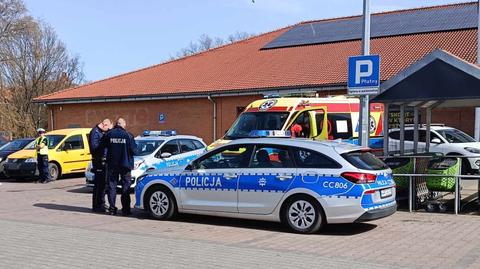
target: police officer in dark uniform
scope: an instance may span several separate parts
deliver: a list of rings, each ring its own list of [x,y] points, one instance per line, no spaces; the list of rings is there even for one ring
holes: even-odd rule
[[[131,185],[131,171],[133,168],[134,163],[133,156],[137,146],[132,135],[126,131],[126,120],[120,117],[117,121],[116,126],[103,137],[101,143],[102,147],[107,149],[107,191],[109,206],[109,213],[113,215],[117,215],[117,208],[115,207],[117,182],[120,176],[122,191],[121,200],[122,206],[122,212],[124,216],[132,214],[131,213],[130,205],[131,203],[129,190]]]
[[[91,131],[89,137],[89,145],[90,151],[92,158],[92,168],[94,175],[94,184],[92,198],[92,210],[96,212],[106,213],[105,202],[106,171],[106,150],[100,148],[101,139],[108,130],[112,128],[112,122],[108,119],[104,119],[101,123],[97,124]]]
[[[49,168],[48,167],[49,163],[48,154],[48,146],[49,144],[48,139],[45,135],[46,130],[42,128],[38,128],[37,131],[38,136],[37,137],[35,141],[35,148],[37,152],[37,166],[39,173],[39,179],[40,183],[47,183],[51,181],[50,176]]]

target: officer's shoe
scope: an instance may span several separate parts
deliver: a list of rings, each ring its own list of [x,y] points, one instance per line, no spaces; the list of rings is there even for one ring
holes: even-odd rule
[[[127,216],[132,215],[132,213],[130,209],[125,209],[127,210],[122,209],[122,214],[123,216]]]
[[[111,215],[117,215],[117,211],[119,210],[115,207],[110,207],[108,210],[108,214]]]

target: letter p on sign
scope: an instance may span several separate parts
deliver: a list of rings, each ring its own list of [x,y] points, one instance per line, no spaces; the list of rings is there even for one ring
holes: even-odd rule
[[[348,93],[352,95],[357,95],[378,94],[379,89],[380,85],[380,59],[379,55],[369,55],[365,56],[357,56],[349,57],[348,62]]]

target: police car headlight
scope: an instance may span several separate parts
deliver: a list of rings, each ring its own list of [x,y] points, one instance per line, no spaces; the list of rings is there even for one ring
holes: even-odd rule
[[[37,162],[36,158],[29,158],[25,160],[25,163],[36,163]]]
[[[139,161],[138,161],[134,163],[134,170],[138,169],[144,162],[143,160]]]
[[[467,151],[472,152],[470,153],[480,154],[480,149],[469,147],[468,147],[463,148]]]

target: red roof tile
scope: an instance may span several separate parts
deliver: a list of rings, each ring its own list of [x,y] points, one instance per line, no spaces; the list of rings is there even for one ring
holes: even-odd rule
[[[360,54],[361,40],[266,50],[259,50],[266,44],[292,27],[288,27],[181,59],[149,67],[40,97],[36,101],[52,101],[78,99],[87,99],[180,94],[194,94],[210,92],[235,91],[246,91],[254,89],[328,86],[333,85],[346,85],[347,56]],[[476,62],[477,36],[477,29],[460,30],[375,38],[371,40],[371,54],[381,54],[381,79],[386,80],[435,49],[442,49],[470,62]],[[449,6],[438,6],[444,8]]]

